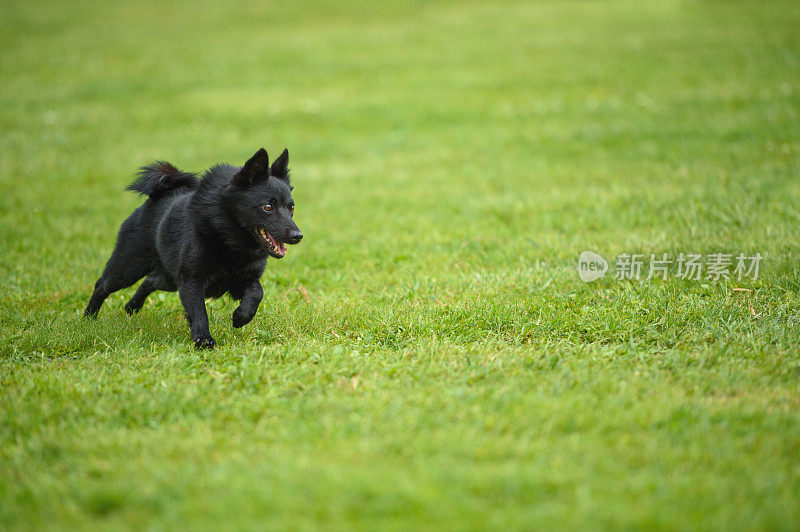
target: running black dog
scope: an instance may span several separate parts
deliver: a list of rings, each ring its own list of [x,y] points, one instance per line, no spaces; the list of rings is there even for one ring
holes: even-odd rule
[[[124,309],[129,315],[139,311],[148,296],[155,290],[178,291],[187,316],[193,340],[197,347],[212,348],[217,344],[210,333],[205,301],[205,297],[219,297],[227,292],[240,304],[233,314],[233,327],[241,327],[252,320],[263,295],[260,279],[268,256],[282,258],[286,252],[285,244],[297,244],[303,236],[292,218],[294,210],[288,167],[288,150],[284,151],[270,166],[267,153],[262,147],[242,168],[225,164],[212,166],[199,181],[194,174],[182,172],[167,162],[158,162],[142,167],[137,179],[126,188],[150,197],[123,222],[112,254],[85,310],[85,316],[96,317],[105,299],[114,292],[132,285],[140,279],[146,277]]]

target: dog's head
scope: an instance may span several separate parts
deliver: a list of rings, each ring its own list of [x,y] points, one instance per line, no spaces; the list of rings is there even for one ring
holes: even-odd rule
[[[288,149],[284,151],[270,166],[267,153],[263,148],[257,151],[233,178],[228,191],[229,209],[242,227],[251,232],[258,245],[267,251],[272,257],[281,258],[286,254],[286,244],[297,244],[304,237],[293,219],[294,203],[291,192],[294,187],[290,186],[288,164]]]

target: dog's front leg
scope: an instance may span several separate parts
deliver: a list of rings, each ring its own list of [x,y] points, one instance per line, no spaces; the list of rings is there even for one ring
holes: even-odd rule
[[[211,348],[215,347],[216,343],[209,331],[209,325],[204,296],[204,284],[202,280],[196,279],[188,279],[181,282],[179,286],[179,293],[181,301],[185,309],[190,328],[191,334],[197,348]]]
[[[245,288],[240,304],[234,312],[232,319],[233,327],[239,328],[245,325],[251,321],[255,315],[259,304],[263,297],[263,290],[260,282],[257,280]]]

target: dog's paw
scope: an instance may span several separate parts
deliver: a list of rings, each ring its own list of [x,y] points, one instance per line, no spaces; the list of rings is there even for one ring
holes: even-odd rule
[[[248,323],[252,320],[254,316],[241,311],[240,307],[234,311],[232,318],[232,324],[234,328],[240,328]]]
[[[199,349],[213,349],[216,345],[215,340],[210,336],[200,336],[194,338],[195,346]]]

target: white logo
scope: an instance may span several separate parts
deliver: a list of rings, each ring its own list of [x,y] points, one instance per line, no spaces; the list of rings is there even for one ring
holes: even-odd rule
[[[596,253],[588,250],[581,253],[579,257],[579,262],[578,269],[581,280],[585,282],[590,282],[603,277],[609,269],[608,263],[603,257]]]

